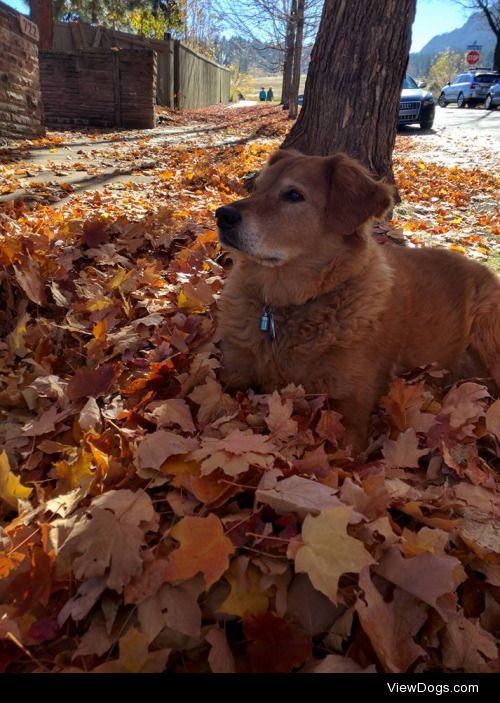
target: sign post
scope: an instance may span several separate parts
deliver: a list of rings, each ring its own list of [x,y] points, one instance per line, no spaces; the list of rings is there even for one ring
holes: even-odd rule
[[[475,42],[475,43],[467,46],[466,61],[469,66],[473,66],[479,63],[480,58],[480,54],[482,47]]]

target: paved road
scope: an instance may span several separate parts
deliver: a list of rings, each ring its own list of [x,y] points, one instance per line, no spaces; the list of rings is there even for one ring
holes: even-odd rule
[[[445,108],[436,107],[436,114],[433,129],[425,131],[416,126],[404,126],[399,131],[399,135],[402,140],[410,136],[414,138],[412,146],[413,156],[427,160],[445,164],[484,168],[500,174],[500,110],[488,111],[482,107],[459,109],[455,106],[449,106]]]

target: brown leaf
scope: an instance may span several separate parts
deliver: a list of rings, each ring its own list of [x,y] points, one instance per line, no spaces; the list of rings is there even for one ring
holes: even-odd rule
[[[81,398],[90,397],[94,398],[106,394],[109,390],[115,378],[116,369],[114,364],[106,364],[96,369],[79,368],[69,383],[67,389],[67,395],[70,400],[77,400]]]
[[[394,673],[407,672],[417,658],[426,656],[425,650],[415,642],[415,637],[427,619],[427,607],[408,593],[398,588],[394,590],[391,602],[386,602],[374,585],[370,577],[370,572],[368,568],[360,572],[359,585],[363,590],[364,594],[358,601],[356,607],[361,624],[386,672]]]
[[[437,555],[425,552],[406,560],[397,547],[392,547],[386,553],[376,570],[378,574],[420,600],[436,609],[446,622],[448,618],[446,609],[438,602],[441,597],[447,594],[453,594],[460,583],[465,580],[466,575],[460,561],[453,557],[445,555]],[[432,574],[432,578],[428,577]]]
[[[276,390],[268,399],[269,413],[265,421],[273,437],[278,440],[284,441],[297,434],[298,427],[297,422],[291,419],[293,408],[293,402],[289,399],[282,399]]]
[[[33,302],[38,305],[45,305],[46,299],[44,285],[41,277],[39,263],[28,257],[23,263],[22,269],[14,268],[16,279],[26,295]]]
[[[163,463],[170,457],[176,455],[182,455],[196,449],[198,445],[198,441],[194,438],[187,438],[168,430],[159,430],[148,435],[139,443],[137,454],[138,464],[139,468],[150,468],[159,470]]]
[[[158,428],[169,427],[173,425],[178,425],[184,432],[193,433],[197,430],[192,419],[191,411],[185,400],[181,399],[169,399],[154,407],[151,414],[156,421]]]
[[[448,623],[442,637],[443,664],[449,669],[474,674],[491,671],[487,665],[488,661],[497,659],[497,646],[494,638],[480,626],[478,622],[472,622],[464,617],[457,616]]]
[[[419,449],[419,441],[414,429],[410,428],[398,436],[397,440],[385,439],[382,451],[388,468],[417,468],[419,465],[419,459],[423,456],[429,453],[429,449]]]

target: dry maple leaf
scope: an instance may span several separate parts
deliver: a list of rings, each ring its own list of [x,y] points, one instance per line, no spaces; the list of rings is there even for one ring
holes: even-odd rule
[[[100,665],[91,671],[94,673],[161,673],[165,668],[171,649],[166,649],[151,651],[147,648],[149,644],[147,635],[134,628],[130,628],[126,634],[119,641],[119,658]]]
[[[208,662],[213,673],[235,673],[235,662],[224,630],[217,627],[212,627],[205,636],[206,641],[212,646],[208,655]]]
[[[193,577],[202,572],[207,589],[217,581],[225,572],[229,565],[229,557],[236,550],[230,540],[225,536],[222,524],[217,516],[212,513],[207,517],[197,517],[187,516],[183,518],[172,528],[170,535],[180,542],[180,546],[170,554],[164,573],[164,581],[169,582],[183,581]]]
[[[341,575],[345,573],[359,573],[364,566],[375,563],[369,552],[365,548],[363,543],[347,534],[347,527],[352,511],[351,507],[343,506],[326,508],[316,517],[307,516],[302,527],[302,538],[304,545],[298,549],[295,555],[295,568],[298,573],[303,572],[307,573],[314,587],[329,598],[334,604],[338,601],[338,582]]]
[[[145,530],[155,530],[158,525],[158,516],[154,511],[150,497],[141,489],[134,492],[126,489],[109,491],[93,500],[88,511],[90,518],[82,517],[74,522],[73,528],[61,549],[63,556],[71,555],[74,572],[77,578],[92,578],[106,575],[106,585],[120,593],[126,585],[142,568],[141,548],[145,540]]]
[[[167,627],[174,631],[190,637],[199,637],[201,629],[202,617],[201,610],[197,600],[204,589],[203,579],[198,577],[179,584],[174,587],[169,584],[162,584],[157,593],[141,601],[138,606],[137,612],[142,631],[147,635],[150,642],[156,638],[163,628]]]
[[[212,377],[208,376],[204,384],[196,387],[188,396],[191,400],[200,406],[197,415],[198,420],[203,426],[221,416],[229,415],[237,408],[237,404],[228,394],[224,393],[221,385]]]
[[[445,397],[443,403],[441,411],[441,415],[448,416],[450,425],[454,429],[461,430],[460,436],[466,437],[472,433],[474,429],[474,425],[479,419],[485,415],[485,401],[489,394],[486,387],[472,382],[465,382],[452,388]]]
[[[257,501],[271,506],[279,514],[286,514],[295,511],[301,518],[305,518],[308,514],[316,515],[326,508],[343,504],[336,495],[338,489],[333,489],[316,481],[298,476],[291,476],[285,479],[275,482],[274,486],[266,488],[257,488],[255,496]]]
[[[100,421],[101,417],[99,407],[94,397],[90,397],[80,412],[78,422],[82,430],[86,431],[96,426]]]
[[[413,664],[417,658],[426,656],[426,651],[415,642],[414,638],[427,619],[427,607],[405,591],[396,588],[393,593],[393,599],[387,603],[371,581],[369,567],[361,571],[359,579],[359,585],[364,591],[364,596],[357,601],[356,608],[363,629],[368,636],[375,651],[386,672],[395,673],[406,672]]]
[[[242,617],[248,614],[254,615],[264,612],[268,609],[269,602],[269,598],[261,584],[262,579],[262,575],[256,567],[249,563],[248,557],[238,557],[232,561],[229,571],[225,574],[225,578],[229,584],[231,589],[227,597],[218,608],[219,612],[225,613]]]
[[[77,370],[73,378],[69,383],[67,389],[67,395],[70,400],[75,400],[86,397],[97,397],[107,393],[111,387],[115,377],[116,369],[114,364],[106,364],[96,369],[81,368]]]
[[[171,456],[179,455],[183,455],[197,448],[199,442],[194,438],[186,438],[174,432],[166,430],[159,430],[148,435],[139,443],[137,451],[138,468],[148,468],[159,470],[164,462]]]
[[[169,427],[175,425],[181,428],[184,432],[193,433],[197,431],[192,418],[191,411],[185,400],[181,399],[169,399],[156,405],[152,411],[152,417],[156,420],[158,428]]]
[[[426,551],[414,557],[405,559],[398,548],[394,546],[387,551],[376,569],[377,573],[425,603],[434,607],[444,620],[448,619],[447,610],[438,600],[446,594],[453,594],[460,583],[465,580],[466,575],[459,559],[446,555],[437,555]]]
[[[244,631],[245,639],[250,642],[247,647],[251,673],[286,673],[303,664],[311,655],[311,639],[297,626],[284,620],[271,611],[254,616],[248,616],[244,621]]]
[[[253,465],[263,468],[270,468],[274,462],[276,451],[275,446],[270,442],[268,437],[238,430],[233,430],[228,436],[222,439],[217,439],[209,437],[203,438],[201,449],[191,453],[190,458],[196,461],[201,461],[201,473],[206,476],[219,468],[226,474],[233,477],[246,472]]]
[[[274,391],[272,395],[268,398],[269,413],[265,420],[268,427],[273,437],[278,440],[285,441],[297,434],[298,428],[297,422],[291,418],[293,410],[293,402],[289,399],[282,399],[277,391]]]
[[[472,622],[466,618],[458,616],[452,619],[447,625],[442,637],[443,665],[450,669],[472,674],[477,674],[481,672],[496,671],[496,668],[490,669],[486,662],[490,660],[497,660],[498,655],[496,642],[494,637],[483,629],[478,622]]]
[[[27,500],[31,494],[33,489],[23,485],[20,480],[11,470],[7,454],[4,450],[0,455],[0,499],[10,508],[17,510],[19,499]]]
[[[410,428],[398,436],[397,440],[386,439],[383,445],[382,452],[387,466],[391,468],[417,468],[419,465],[419,459],[423,456],[429,453],[429,449],[419,449],[419,440],[414,429]]]

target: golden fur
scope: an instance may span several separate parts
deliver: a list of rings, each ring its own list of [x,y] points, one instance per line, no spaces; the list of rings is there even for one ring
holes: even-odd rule
[[[223,380],[232,387],[246,388],[255,385],[267,393],[288,383],[302,384],[308,393],[328,393],[344,417],[347,442],[359,450],[366,442],[371,411],[393,372],[438,361],[458,378],[474,375],[489,378],[497,389],[500,385],[500,283],[498,277],[484,267],[456,253],[439,249],[410,249],[376,244],[370,233],[372,218],[381,217],[392,205],[392,187],[374,180],[360,164],[342,154],[324,158],[279,150],[255,181],[255,191],[229,208],[240,220],[232,227],[218,214],[220,240],[231,248],[234,265],[221,296],[219,321],[223,356]],[[275,341],[258,326],[264,305],[272,308],[276,329]],[[304,199],[290,202],[292,190]]]

